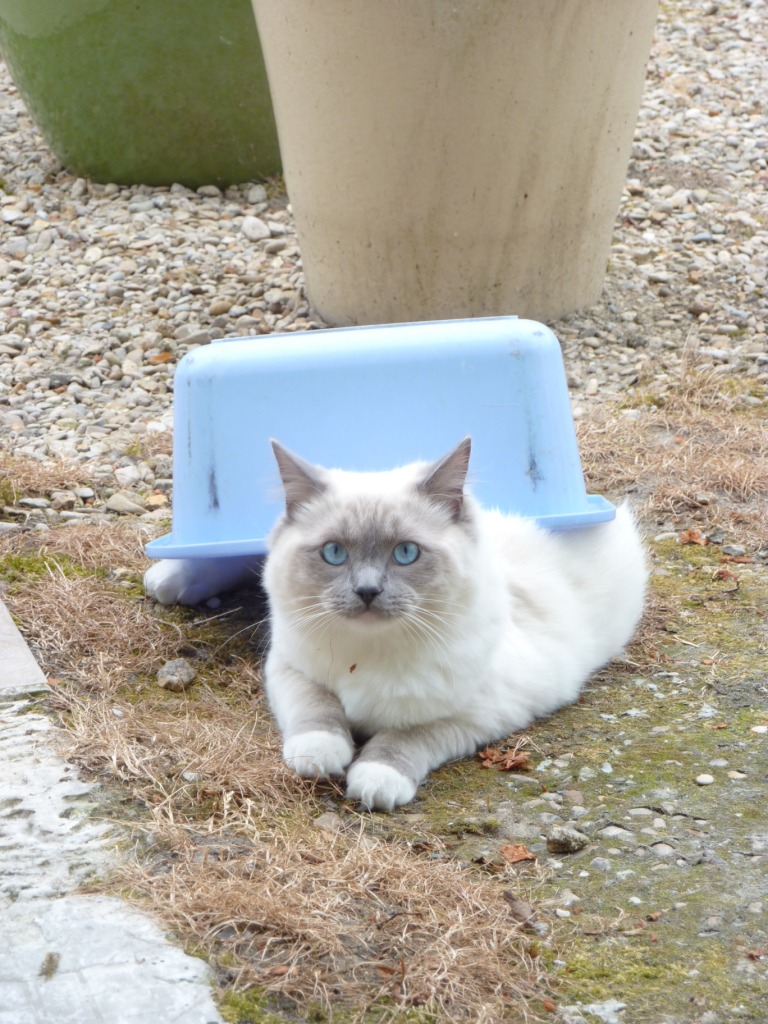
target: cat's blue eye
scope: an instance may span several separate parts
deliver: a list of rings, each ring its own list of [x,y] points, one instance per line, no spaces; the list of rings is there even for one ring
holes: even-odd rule
[[[324,560],[329,564],[333,566],[339,566],[345,563],[348,558],[348,553],[346,548],[341,544],[334,542],[328,542],[323,547],[321,553]]]
[[[412,564],[418,559],[420,552],[418,545],[413,542],[402,542],[395,547],[392,554],[394,561],[401,566],[406,566]]]

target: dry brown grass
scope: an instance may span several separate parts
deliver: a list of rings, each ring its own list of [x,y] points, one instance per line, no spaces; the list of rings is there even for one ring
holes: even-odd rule
[[[208,691],[191,713],[179,715],[162,708],[122,707],[122,718],[101,714],[98,747],[93,746],[94,721],[75,729],[75,759],[91,768],[105,768],[132,782],[135,792],[152,810],[151,834],[162,843],[162,854],[124,867],[121,877],[182,933],[218,959],[223,954],[238,985],[252,984],[299,1009],[316,1002],[331,1015],[335,1006],[362,1020],[368,1006],[380,1000],[398,1007],[425,1006],[447,1020],[527,1020],[524,996],[534,996],[541,982],[497,882],[477,877],[453,860],[430,860],[405,843],[387,843],[368,835],[369,818],[347,808],[338,833],[317,828],[317,786],[299,782],[279,761],[279,744],[258,699],[246,727],[243,712]]]
[[[346,1019],[363,1020],[370,1005],[391,1006],[383,1020],[409,1007],[422,1007],[446,1021],[522,1021],[530,1019],[525,1002],[540,993],[542,981],[496,884],[471,875],[454,860],[428,861],[400,845],[369,839],[362,825],[355,834],[334,835],[314,828],[308,819],[303,828],[262,832],[255,841],[226,845],[224,858],[218,845],[203,851],[198,837],[183,836],[178,828],[163,835],[173,853],[173,862],[147,869],[140,880],[159,911],[172,905],[185,931],[211,951],[229,949],[238,984],[251,983],[296,1007],[318,1004],[328,1015],[345,1007]]]
[[[207,952],[223,978],[238,986],[253,985],[286,1011],[303,1013],[314,1004],[331,1018],[341,1008],[348,1020],[364,1020],[371,1006],[379,1003],[382,1021],[408,1007],[422,1007],[442,1020],[493,1022],[539,1020],[534,1008],[547,982],[528,952],[529,940],[511,915],[502,893],[508,880],[487,878],[440,854],[441,840],[418,833],[419,843],[385,841],[371,834],[371,817],[342,804],[328,832],[316,824],[331,790],[328,784],[303,783],[284,767],[253,667],[242,662],[230,690],[202,687],[193,700],[91,701],[69,691],[57,691],[57,705],[70,718],[69,757],[90,772],[119,779],[146,810],[137,828],[153,839],[148,855],[125,863],[110,884],[126,886],[185,937]]]
[[[618,495],[632,493],[641,518],[650,523],[694,524],[705,529],[721,527],[752,547],[768,546],[768,434],[765,406],[744,411],[740,397],[723,393],[720,378],[689,375],[685,386],[669,395],[661,407],[648,406],[637,411],[637,420],[614,410],[600,411],[578,424],[578,434],[585,474],[590,487]]]
[[[87,464],[59,458],[44,462],[22,456],[17,456],[6,450],[0,450],[0,492],[5,502],[14,502],[18,497],[38,495],[48,493],[52,490],[67,489],[87,484],[89,471]]]
[[[137,525],[134,520],[123,519],[107,525],[100,523],[79,523],[65,528],[37,533],[24,532],[10,535],[3,539],[2,550],[10,554],[34,553],[41,558],[50,558],[53,562],[58,556],[70,559],[86,570],[109,573],[122,569],[137,574],[143,573],[147,563],[143,545],[151,536],[149,531]]]

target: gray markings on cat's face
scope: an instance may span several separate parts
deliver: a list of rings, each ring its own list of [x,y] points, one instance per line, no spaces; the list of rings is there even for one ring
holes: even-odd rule
[[[385,619],[407,614],[421,606],[425,592],[435,585],[440,574],[437,568],[436,553],[430,545],[410,535],[417,525],[407,522],[408,517],[376,506],[374,502],[361,499],[324,519],[327,541],[344,547],[347,557],[341,564],[330,564],[323,556],[323,545],[309,544],[302,549],[301,570],[308,584],[331,612],[346,618],[357,618],[367,613],[366,620],[378,617]],[[407,565],[399,564],[393,555],[397,546],[407,542],[419,544],[419,557]]]
[[[448,619],[463,584],[456,562],[456,530],[466,535],[461,550],[466,551],[466,539],[475,540],[474,513],[466,506],[463,491],[470,451],[470,439],[465,439],[452,452],[394,491],[353,492],[338,486],[333,473],[307,463],[273,440],[273,445],[286,495],[286,513],[273,532],[271,543],[273,548],[293,535],[285,550],[292,552],[283,565],[292,596],[287,595],[294,616],[304,616],[317,633],[335,617],[367,627],[400,621],[412,632],[426,629],[424,616]]]
[[[295,546],[284,568],[291,581],[290,589],[302,598],[293,605],[298,613],[300,606],[347,622],[362,629],[374,629],[400,623],[411,629],[426,616],[450,620],[451,610],[464,584],[448,536],[459,530],[471,538],[474,532],[471,518],[456,524],[448,510],[415,492],[393,504],[367,495],[344,501],[322,495],[299,511],[294,524],[285,523],[280,530],[299,530],[303,543]],[[418,557],[404,565],[394,557],[395,549],[402,544],[418,545]],[[328,544],[344,547],[347,557],[339,564],[332,564],[322,555]],[[338,561],[338,550],[332,549],[332,561]]]

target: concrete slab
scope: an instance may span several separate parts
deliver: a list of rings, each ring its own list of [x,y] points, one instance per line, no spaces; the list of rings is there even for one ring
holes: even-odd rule
[[[38,711],[32,698],[49,690],[43,674],[0,601],[0,891],[0,1024],[146,1024],[151,1020],[167,1024],[222,1024],[212,996],[210,969],[202,960],[188,956],[170,941],[155,921],[117,898],[80,894],[74,891],[88,876],[106,871],[115,860],[113,828],[93,814],[98,805],[98,787],[85,780],[57,754],[54,741],[57,731],[49,719]]]
[[[151,1020],[168,1024],[218,1024],[220,1019],[211,995],[208,965],[171,944],[155,922],[114,897],[70,895],[53,900],[23,900],[3,911],[3,934],[11,939],[7,953],[0,953],[0,1024],[146,1024]]]
[[[0,700],[15,696],[43,692],[48,689],[46,678],[25,643],[4,604],[0,600]]]

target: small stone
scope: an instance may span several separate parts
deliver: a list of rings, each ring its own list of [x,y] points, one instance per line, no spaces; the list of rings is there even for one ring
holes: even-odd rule
[[[332,812],[326,812],[313,820],[314,827],[327,832],[338,832],[342,830],[344,826],[343,822],[339,815]]]
[[[511,916],[520,923],[524,924],[532,922],[535,916],[535,911],[531,904],[519,898],[510,890],[506,890],[502,892],[502,896],[509,905]]]
[[[73,509],[78,503],[76,496],[72,491],[53,491],[51,494],[51,507],[56,511]]]
[[[276,238],[267,242],[264,247],[264,252],[271,254],[276,254],[286,249],[288,244],[284,238]]]
[[[115,469],[115,477],[121,487],[130,487],[141,480],[141,474],[137,466],[133,464],[130,464],[125,466],[121,466]]]
[[[601,835],[607,838],[618,838],[629,839],[634,838],[633,833],[629,830],[616,825],[608,825],[600,830]]]
[[[187,659],[179,658],[170,661],[164,664],[157,673],[157,680],[160,686],[173,692],[183,692],[191,686],[197,676],[197,670]]]
[[[652,844],[652,851],[658,856],[666,857],[672,855],[675,851],[674,847],[667,843],[663,842]]]
[[[697,717],[703,719],[717,718],[720,713],[715,707],[705,703],[700,709],[697,714]]]
[[[551,829],[546,840],[547,851],[554,854],[570,854],[575,853],[587,846],[590,841],[587,836],[575,829],[567,826],[556,826]]]
[[[746,548],[741,545],[731,544],[727,544],[722,546],[722,551],[724,555],[734,557],[740,557],[744,556],[746,552]]]
[[[233,304],[230,300],[224,299],[215,299],[209,306],[208,312],[212,316],[216,316],[223,315],[229,312]]]
[[[146,509],[150,510],[167,507],[169,504],[169,499],[167,495],[162,493],[153,493],[143,500]]]
[[[188,348],[194,346],[207,345],[212,341],[212,336],[210,332],[206,330],[197,330],[184,336],[182,344]]]
[[[695,778],[696,784],[700,786],[708,786],[714,783],[715,779],[712,775],[706,773],[702,773]]]
[[[573,805],[580,805],[584,804],[584,794],[578,790],[564,790],[563,795],[564,799]]]
[[[608,858],[596,857],[590,862],[590,866],[596,871],[604,873],[609,873],[612,869],[612,863]]]
[[[246,216],[243,220],[241,227],[242,232],[249,241],[255,242],[271,237],[271,232],[266,223],[256,216]]]
[[[602,1003],[594,1003],[583,1006],[583,1011],[587,1014],[597,1018],[603,1024],[622,1024],[622,1019],[617,1015],[626,1009],[627,1004],[613,999],[609,999]]]
[[[268,197],[267,192],[264,186],[260,184],[250,186],[246,194],[246,201],[252,205],[256,205],[267,202]]]
[[[106,505],[107,510],[123,514],[130,514],[139,515],[143,514],[146,510],[143,505],[140,505],[133,497],[121,492],[116,492],[107,500]]]

